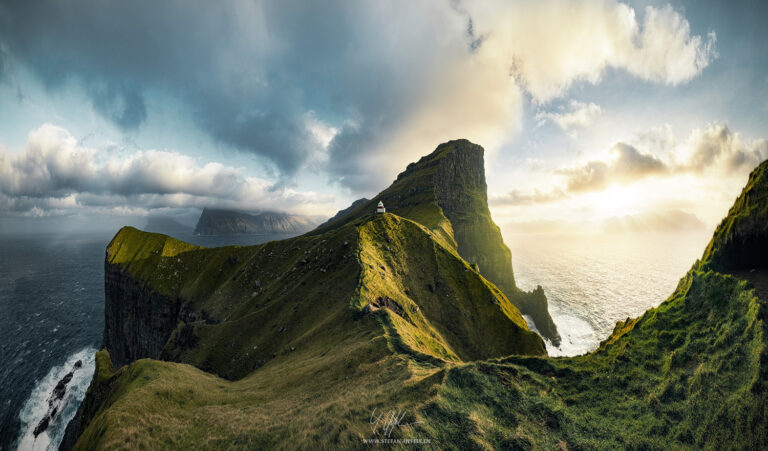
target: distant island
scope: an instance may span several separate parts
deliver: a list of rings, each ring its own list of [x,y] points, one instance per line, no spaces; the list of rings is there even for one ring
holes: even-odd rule
[[[306,233],[316,227],[320,222],[317,218],[301,215],[297,215],[271,211],[255,212],[248,212],[233,210],[208,208],[204,208],[194,230],[194,235],[211,236],[222,235],[255,234],[275,233],[296,234]]]

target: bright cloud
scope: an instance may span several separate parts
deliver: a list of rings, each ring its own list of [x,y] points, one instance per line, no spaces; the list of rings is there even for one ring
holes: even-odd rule
[[[541,124],[550,121],[558,125],[562,130],[567,132],[575,128],[581,128],[590,126],[598,115],[602,114],[602,108],[598,105],[594,103],[584,103],[572,99],[566,106],[560,106],[555,112],[547,112],[541,111],[536,114],[535,118]]]
[[[611,67],[624,70],[637,77],[650,81],[675,85],[687,81],[696,76],[717,56],[715,49],[716,35],[712,32],[705,38],[691,34],[689,22],[670,6],[659,8],[647,7],[641,24],[634,9],[623,3],[608,0],[604,1],[550,1],[510,3],[484,2],[467,6],[475,20],[476,29],[489,35],[482,46],[495,46],[497,53],[507,55],[510,71],[536,100],[545,102],[559,96],[576,81],[599,82],[605,69]]]
[[[578,163],[552,168],[540,163],[532,176],[536,181],[534,188],[527,190],[513,189],[503,194],[490,195],[494,216],[501,222],[532,223],[563,222],[554,229],[559,233],[568,232],[570,220],[586,224],[581,230],[602,230],[602,221],[612,218],[612,226],[624,225],[629,229],[655,229],[647,219],[659,214],[666,221],[701,230],[700,223],[712,228],[723,216],[744,184],[750,171],[768,157],[768,142],[763,138],[747,140],[723,123],[711,123],[704,127],[693,129],[685,139],[676,139],[670,128],[665,126],[640,133],[635,137],[615,144],[603,157],[591,157]],[[545,230],[533,225],[531,230]]]
[[[30,133],[26,146],[18,155],[12,155],[6,151],[0,152],[0,209],[13,210],[27,215],[40,216],[48,213],[87,208],[137,208],[143,211],[159,208],[203,207],[209,205],[248,209],[304,210],[318,212],[317,208],[329,207],[332,197],[285,188],[276,190],[269,180],[247,176],[242,168],[236,168],[213,162],[202,164],[196,159],[176,152],[149,150],[125,154],[109,148],[95,149],[84,147],[65,129],[47,124]]]

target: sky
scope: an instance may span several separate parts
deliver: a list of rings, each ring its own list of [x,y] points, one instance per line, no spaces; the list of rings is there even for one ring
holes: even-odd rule
[[[751,169],[768,157],[768,27],[768,3],[757,1],[720,1],[622,2],[611,0],[343,2],[202,1],[0,0],[0,228],[22,228],[32,223],[59,224],[71,219],[110,224],[150,215],[193,219],[206,206],[330,216],[359,197],[370,197],[388,186],[404,167],[450,139],[465,138],[484,146],[490,206],[495,221],[520,233],[669,229],[713,229],[741,190]]]

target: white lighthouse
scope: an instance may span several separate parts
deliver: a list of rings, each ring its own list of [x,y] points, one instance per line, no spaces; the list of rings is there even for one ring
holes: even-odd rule
[[[378,206],[377,204],[376,212],[377,214],[381,214],[386,212],[386,210],[382,201],[379,201]]]

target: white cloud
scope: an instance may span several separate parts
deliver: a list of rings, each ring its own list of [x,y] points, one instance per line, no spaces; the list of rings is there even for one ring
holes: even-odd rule
[[[227,166],[217,162],[201,163],[194,158],[175,152],[149,150],[120,155],[107,149],[92,149],[81,146],[67,130],[46,123],[30,133],[25,147],[20,154],[14,156],[5,151],[0,152],[0,209],[16,211],[27,215],[38,216],[81,209],[94,208],[145,212],[154,208],[216,206],[247,209],[308,210],[318,214],[317,208],[328,207],[333,198],[310,192],[303,192],[288,188],[274,189],[274,183],[264,179],[246,176],[244,169]]]
[[[626,4],[610,0],[580,1],[565,1],[546,0],[534,2],[472,2],[466,5],[478,31],[488,35],[482,46],[494,47],[495,53],[505,56],[510,71],[536,100],[544,102],[559,96],[575,81],[600,82],[604,69],[611,67],[625,70],[633,75],[646,80],[670,84],[682,83],[696,76],[717,56],[715,49],[716,36],[713,32],[705,38],[691,35],[689,22],[669,5],[661,8],[647,7],[642,27],[638,21],[635,10]]]
[[[708,125],[703,129],[694,129],[686,142],[686,147],[682,153],[687,160],[683,165],[683,169],[697,171],[716,170],[722,172],[729,172],[750,170],[768,157],[768,142],[762,138],[753,140],[749,142],[743,142],[739,133],[732,132],[726,124],[714,123]]]
[[[563,131],[568,132],[575,128],[582,128],[590,126],[598,115],[602,114],[602,108],[598,105],[594,103],[587,103],[581,102],[571,99],[566,106],[562,105],[554,112],[549,112],[539,111],[534,118],[541,124],[550,121],[558,125]]]

